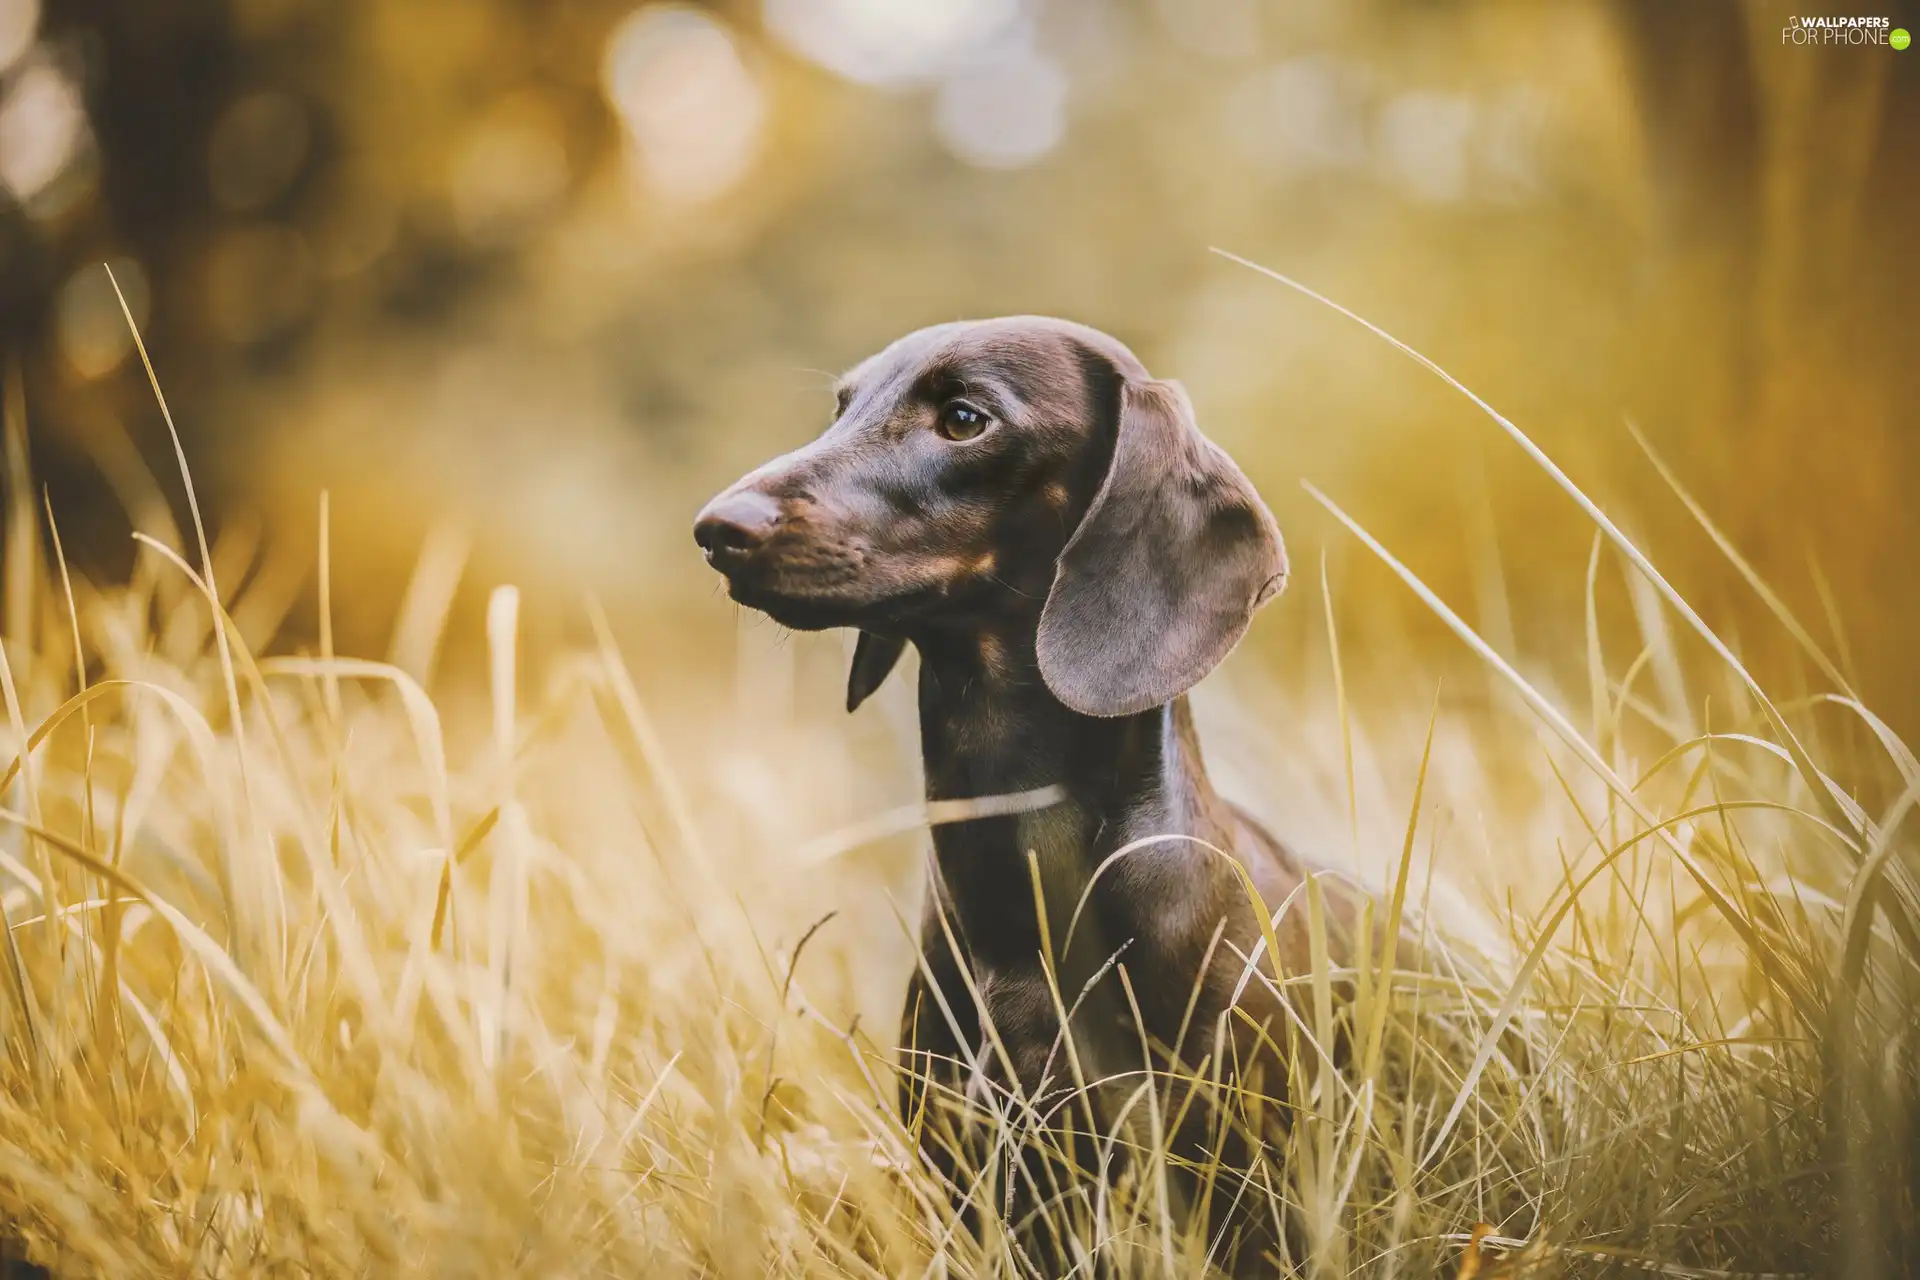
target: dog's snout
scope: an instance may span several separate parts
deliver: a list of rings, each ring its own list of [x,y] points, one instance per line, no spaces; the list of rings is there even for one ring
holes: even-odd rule
[[[745,556],[760,547],[774,530],[780,518],[780,507],[774,499],[756,490],[744,489],[723,494],[710,503],[700,514],[694,526],[695,540],[710,560]]]

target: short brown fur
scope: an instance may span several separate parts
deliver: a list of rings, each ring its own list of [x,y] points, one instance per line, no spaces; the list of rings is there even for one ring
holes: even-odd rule
[[[695,534],[736,599],[796,628],[853,627],[861,632],[847,686],[850,710],[874,692],[909,643],[919,651],[921,733],[928,798],[945,801],[1058,787],[1059,802],[1034,812],[938,826],[920,969],[910,981],[902,1029],[902,1109],[911,1117],[932,1097],[995,1087],[1053,1100],[1070,1084],[1042,943],[1064,1001],[1079,1000],[1070,1031],[1086,1071],[1137,1081],[1143,1032],[1163,1064],[1196,1063],[1222,1048],[1243,1069],[1288,1039],[1275,999],[1243,974],[1262,924],[1230,859],[1240,862],[1270,907],[1298,888],[1311,869],[1210,785],[1184,694],[1240,640],[1256,609],[1284,585],[1287,563],[1273,518],[1241,470],[1198,430],[1189,400],[1110,336],[1066,321],[1018,317],[921,329],[860,364],[839,384],[839,416],[820,438],[750,473],[707,505]],[[1218,1260],[1243,1271],[1280,1244],[1267,1223],[1221,1212],[1231,1187],[1211,1192]],[[1172,1139],[1177,1155],[1244,1166],[1266,1133],[1221,1134],[1204,1105]],[[1297,971],[1307,962],[1303,911],[1283,920],[1283,963]],[[930,1128],[926,1156],[959,1182],[955,1151]],[[1283,1092],[1286,1064],[1269,1061],[1257,1073],[1267,1094]],[[986,1044],[989,1020],[1009,1054],[1012,1080]],[[1335,885],[1336,921],[1351,918],[1352,894]],[[1044,889],[1044,923],[1030,887],[1030,853]],[[1109,855],[1139,841],[1140,846],[1095,876]],[[1118,973],[1122,968],[1140,1009],[1136,1022]]]

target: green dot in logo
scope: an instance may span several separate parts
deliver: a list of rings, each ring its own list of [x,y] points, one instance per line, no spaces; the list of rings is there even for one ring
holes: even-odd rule
[[[1895,50],[1905,50],[1911,42],[1911,38],[1907,30],[1900,28],[1896,28],[1889,34],[1889,42]]]

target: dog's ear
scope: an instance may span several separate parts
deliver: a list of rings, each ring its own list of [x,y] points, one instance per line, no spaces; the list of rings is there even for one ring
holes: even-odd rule
[[[880,636],[861,629],[858,636],[849,671],[845,708],[850,713],[857,709],[885,680],[902,655],[906,643],[904,639]]]
[[[1198,430],[1188,397],[1176,382],[1121,379],[1115,440],[1109,471],[1059,560],[1038,628],[1038,660],[1043,679],[1060,702],[1084,714],[1109,717],[1130,714],[1167,702],[1192,687],[1221,661],[1245,633],[1254,611],[1284,585],[1288,566],[1273,517],[1239,467]]]

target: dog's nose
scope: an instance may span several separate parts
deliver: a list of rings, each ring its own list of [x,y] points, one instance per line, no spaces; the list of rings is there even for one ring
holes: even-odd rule
[[[751,553],[762,545],[778,523],[781,508],[774,499],[756,490],[746,489],[724,494],[712,501],[700,514],[694,526],[694,538],[710,560],[717,563],[724,559],[738,559]]]

